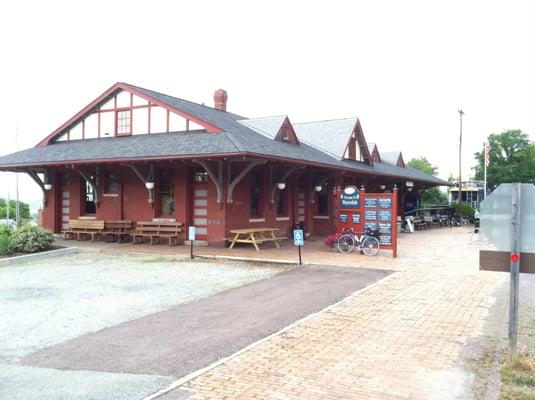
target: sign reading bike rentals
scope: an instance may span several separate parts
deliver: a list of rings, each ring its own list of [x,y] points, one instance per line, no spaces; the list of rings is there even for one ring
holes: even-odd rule
[[[361,198],[360,192],[356,186],[347,186],[342,192],[340,196],[340,204],[341,208],[346,209],[356,209],[360,208],[360,196]]]

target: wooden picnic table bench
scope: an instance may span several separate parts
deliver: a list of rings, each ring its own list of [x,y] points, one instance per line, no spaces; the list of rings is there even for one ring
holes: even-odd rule
[[[106,241],[117,241],[120,243],[126,241],[128,241],[128,237],[132,228],[132,220],[105,220],[105,225],[104,229],[101,233],[101,239],[103,236]]]
[[[162,237],[168,238],[168,245],[178,245],[179,237],[182,231],[183,224],[180,222],[141,221],[136,223],[136,230],[132,235],[134,244],[139,244],[144,243],[144,238],[149,238],[151,245],[156,243],[159,244]]]
[[[275,232],[279,230],[278,228],[246,228],[242,229],[238,229],[230,230],[230,233],[234,234],[234,236],[226,239],[231,243],[229,248],[232,249],[236,243],[248,243],[253,245],[258,252],[260,250],[258,244],[265,242],[273,242],[277,248],[281,248],[278,242],[288,238],[281,236],[276,236]]]
[[[85,239],[89,239],[93,240],[95,236],[101,234],[105,227],[105,221],[101,220],[83,219],[76,220],[70,220],[68,230],[62,232],[65,240],[73,239],[80,240]]]

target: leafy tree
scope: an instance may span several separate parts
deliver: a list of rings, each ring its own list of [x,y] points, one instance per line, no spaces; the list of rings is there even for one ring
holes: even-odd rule
[[[447,195],[441,191],[437,186],[433,188],[427,189],[421,192],[421,207],[423,208],[438,204],[447,203]],[[419,170],[429,175],[437,176],[438,172],[438,168],[430,163],[425,157],[421,157],[417,158],[414,158],[409,161],[407,165],[412,168]]]
[[[19,200],[20,219],[30,219],[30,209],[28,204],[20,201]],[[3,219],[7,218],[7,200],[3,198],[0,198],[0,219]],[[16,215],[16,200],[9,200],[9,211],[10,219],[15,219]]]
[[[502,183],[512,182],[535,183],[535,144],[530,143],[528,135],[519,130],[506,130],[499,134],[495,133],[491,134],[488,138],[488,142],[490,146],[490,163],[487,167],[487,183],[490,190]],[[484,150],[474,154],[477,165],[474,169],[476,180],[484,180]]]

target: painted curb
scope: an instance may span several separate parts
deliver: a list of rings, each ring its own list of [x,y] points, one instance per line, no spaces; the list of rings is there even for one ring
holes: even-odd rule
[[[205,373],[223,364],[256,347],[267,341],[284,333],[289,330],[334,308],[348,301],[362,293],[373,288],[397,275],[397,271],[364,288],[357,290],[341,300],[328,306],[321,310],[306,316],[298,320],[276,332],[249,345],[231,355],[216,361],[208,366],[193,372],[173,382],[166,388],[144,398],[141,400],[153,400],[179,387]]]
[[[71,247],[69,248],[59,249],[53,250],[37,253],[18,256],[4,259],[0,259],[0,267],[7,266],[15,265],[31,261],[56,257],[73,254],[77,254],[81,251],[75,247]]]

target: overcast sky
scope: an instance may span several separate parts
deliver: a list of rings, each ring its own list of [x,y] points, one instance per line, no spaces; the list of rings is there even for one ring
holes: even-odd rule
[[[225,88],[229,95],[228,110],[250,117],[286,114],[295,122],[359,116],[368,142],[377,142],[380,151],[401,149],[407,162],[412,157],[425,156],[438,167],[441,178],[458,174],[459,108],[464,109],[463,180],[470,176],[474,152],[479,151],[487,135],[507,129],[521,129],[535,138],[535,1],[272,1],[123,1],[60,2],[48,0],[3,2],[0,14],[1,59],[0,68],[0,155],[16,151],[15,132],[18,126],[18,149],[32,147],[115,82],[124,81],[187,99],[212,105],[213,90]],[[40,199],[40,191],[28,177],[21,179],[21,199]],[[0,173],[0,197],[7,196],[8,186],[13,197],[15,180],[12,174]]]

